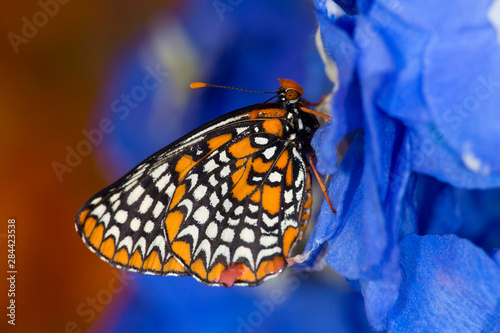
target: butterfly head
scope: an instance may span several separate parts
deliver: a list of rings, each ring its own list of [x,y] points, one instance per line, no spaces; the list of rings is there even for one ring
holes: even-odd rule
[[[294,81],[289,79],[280,79],[278,78],[279,83],[280,82],[281,86],[278,91],[284,94],[284,96],[285,100],[289,103],[294,103],[298,102],[304,91],[302,87]]]

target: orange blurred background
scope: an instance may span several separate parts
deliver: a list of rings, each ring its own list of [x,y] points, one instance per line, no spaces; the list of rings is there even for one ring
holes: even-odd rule
[[[11,44],[13,33],[21,37],[25,17],[30,20],[42,9],[37,1],[4,2],[0,5],[2,38],[0,49],[0,98],[2,126],[1,135],[1,188],[0,265],[3,277],[1,282],[2,308],[1,332],[84,332],[95,319],[88,310],[89,299],[107,290],[115,288],[116,277],[111,267],[93,256],[82,243],[74,229],[74,215],[95,189],[102,188],[107,184],[96,168],[93,157],[84,157],[81,163],[59,181],[51,165],[55,161],[64,163],[67,145],[74,146],[82,139],[82,131],[88,126],[88,116],[95,105],[105,67],[115,49],[136,33],[157,12],[173,5],[175,1],[143,1],[139,3],[110,0],[102,2],[70,1],[53,8],[54,14],[38,31],[18,45]],[[9,300],[7,296],[7,221],[12,218],[16,219],[16,281],[15,286],[16,326],[9,325],[5,315]],[[101,308],[97,307],[93,314],[98,314]]]

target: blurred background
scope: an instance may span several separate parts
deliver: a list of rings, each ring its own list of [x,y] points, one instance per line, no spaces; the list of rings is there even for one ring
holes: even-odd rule
[[[112,268],[87,249],[75,231],[74,218],[79,208],[89,197],[115,180],[152,153],[205,122],[231,110],[264,101],[269,96],[217,89],[189,90],[189,82],[200,81],[259,90],[275,90],[278,86],[277,77],[292,78],[304,87],[306,99],[315,101],[332,89],[313,41],[317,26],[312,1],[246,1],[242,0],[200,1],[117,1],[93,2],[53,0],[2,2],[0,10],[3,39],[0,48],[1,157],[1,201],[2,221],[0,229],[2,308],[8,307],[7,260],[7,219],[16,219],[16,326],[9,325],[4,313],[0,325],[0,332],[241,332],[370,332],[365,321],[362,298],[328,268],[319,273],[297,273],[289,268],[283,275],[255,288],[209,288],[190,278],[142,276]]]

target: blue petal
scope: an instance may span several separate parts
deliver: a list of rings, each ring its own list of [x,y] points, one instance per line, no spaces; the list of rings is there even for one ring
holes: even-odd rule
[[[322,152],[322,157],[318,159],[318,168],[323,173],[332,173],[336,170],[337,160],[337,152],[334,148],[346,134],[363,127],[363,119],[359,91],[359,83],[354,71],[356,52],[349,30],[351,28],[352,20],[348,19],[332,22],[318,12],[318,19],[322,35],[323,42],[326,52],[336,63],[339,74],[339,86],[332,102],[333,116],[335,120],[328,133],[324,135],[320,145],[317,145],[316,150]]]
[[[495,248],[490,254],[491,257],[495,260],[498,265],[500,265],[500,248]]]
[[[390,3],[378,0],[367,14],[377,28],[372,30],[362,29],[360,33],[365,38],[359,41],[369,45],[381,35],[395,59],[395,73],[376,101],[386,113],[401,120],[409,127],[415,152],[412,163],[415,170],[435,177],[456,186],[471,188],[490,188],[500,185],[500,157],[492,153],[496,142],[500,141],[500,118],[496,117],[497,107],[500,103],[500,94],[495,93],[500,86],[500,46],[496,40],[496,33],[487,17],[489,2],[483,1],[476,7],[464,0],[453,3],[454,10],[470,12],[471,19],[456,15],[444,15],[448,10],[447,6],[432,4],[425,5],[408,2],[391,10]],[[370,56],[374,53],[368,49],[363,51]]]
[[[500,197],[500,191],[496,189],[492,190],[468,190],[455,188],[430,177],[419,175],[417,189],[418,217],[419,231],[423,234],[441,234],[454,233],[461,237],[469,239],[487,251],[491,250],[500,243]]]
[[[339,234],[346,235],[346,231],[342,229],[347,225],[350,229],[356,223],[347,221],[346,215],[352,216],[358,220],[362,210],[361,190],[359,186],[363,170],[362,166],[364,141],[362,135],[358,135],[342,160],[338,168],[338,172],[333,175],[328,190],[328,194],[337,213],[333,214],[326,200],[324,200],[321,208],[321,212],[317,219],[315,226],[304,252],[314,251],[305,265],[311,265],[314,261],[319,253],[320,247],[326,242],[331,239],[339,236]],[[344,259],[348,262],[351,259],[357,256],[348,248],[342,249],[341,245],[338,246],[341,251],[338,256],[341,260],[345,255],[349,255]],[[352,244],[351,239],[352,235],[341,237],[338,242],[348,247]],[[353,273],[347,276],[354,279],[358,278],[357,269],[353,267]],[[331,266],[343,275],[339,269],[343,271],[341,267]],[[358,210],[353,213],[346,212],[352,209]],[[350,269],[350,265],[346,265],[346,269]],[[333,249],[329,248],[329,252]]]
[[[422,236],[412,235],[405,238],[401,243],[401,263],[404,274],[400,292],[400,296],[395,307],[389,314],[389,328],[395,332],[492,332],[500,317],[500,268],[488,255],[468,241],[452,235],[442,236]]]

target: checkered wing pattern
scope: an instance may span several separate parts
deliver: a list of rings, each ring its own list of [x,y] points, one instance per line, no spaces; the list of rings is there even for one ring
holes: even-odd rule
[[[104,260],[117,267],[142,273],[160,275],[189,275],[208,285],[257,285],[269,277],[280,273],[286,265],[286,259],[305,228],[310,214],[311,200],[310,173],[303,154],[294,141],[296,133],[285,110],[270,103],[241,109],[221,117],[196,130],[151,156],[114,184],[93,196],[81,209],[76,220],[76,228],[86,244]]]

